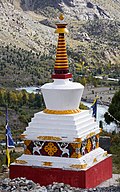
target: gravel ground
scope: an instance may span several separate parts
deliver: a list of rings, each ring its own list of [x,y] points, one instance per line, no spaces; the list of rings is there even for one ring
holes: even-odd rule
[[[5,191],[12,192],[26,192],[24,191],[31,192],[120,192],[120,183],[115,181],[119,179],[120,179],[120,175],[113,175],[113,178],[105,182],[93,189],[83,189],[72,187],[69,185],[62,183],[54,183],[47,186],[40,186],[39,184],[35,184],[32,180],[28,180],[25,178],[17,178],[13,179],[5,178],[5,179],[0,181],[0,192],[7,192]]]
[[[108,180],[100,184],[98,187],[108,187],[114,185],[114,186],[118,186],[119,185],[120,187],[120,174],[113,174],[111,179]]]

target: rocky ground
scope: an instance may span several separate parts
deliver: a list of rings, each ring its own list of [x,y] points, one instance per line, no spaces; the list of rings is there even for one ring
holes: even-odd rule
[[[28,180],[25,178],[17,178],[13,179],[5,178],[4,180],[0,181],[0,191],[3,192],[7,192],[5,191],[12,192],[26,192],[24,191],[31,192],[29,191],[36,192],[119,192],[120,190],[120,185],[118,182],[117,185],[113,185],[106,187],[100,187],[100,186],[93,189],[92,188],[88,189],[83,189],[72,187],[69,185],[62,183],[54,183],[47,186],[40,186],[39,184],[35,184],[32,180]]]

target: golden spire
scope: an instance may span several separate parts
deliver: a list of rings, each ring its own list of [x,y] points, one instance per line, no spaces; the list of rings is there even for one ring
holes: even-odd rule
[[[58,33],[59,34],[58,41],[57,49],[56,58],[54,69],[54,73],[55,72],[52,76],[53,79],[62,79],[71,78],[72,76],[73,75],[69,73],[68,60],[67,56],[66,45],[65,41],[64,34],[67,34],[68,32],[67,28],[66,27],[67,24],[63,22],[64,18],[64,15],[62,14],[60,14],[60,18],[59,16],[60,22],[56,24],[57,26],[57,30],[56,28],[55,33]]]
[[[64,15],[61,13],[59,17],[60,20],[64,20]]]

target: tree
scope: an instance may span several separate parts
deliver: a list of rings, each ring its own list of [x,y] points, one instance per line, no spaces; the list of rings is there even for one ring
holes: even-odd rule
[[[8,104],[12,104],[10,103],[16,104],[18,100],[17,97],[16,93],[13,91],[9,91],[8,94],[9,92],[8,97]]]
[[[80,106],[80,109],[84,110],[88,110],[88,107],[86,106],[81,102],[79,108]]]
[[[5,92],[4,89],[0,89],[0,105],[3,106],[5,104],[4,93]]]
[[[29,95],[26,90],[23,90],[22,92],[23,94],[22,99],[23,105],[28,103],[29,97]]]
[[[29,96],[29,102],[32,103],[34,102],[35,98],[35,94],[34,93],[30,93]]]
[[[120,90],[116,92],[112,99],[112,101],[109,107],[108,112],[109,113],[105,113],[104,118],[105,116],[105,121],[109,124],[114,121],[115,121],[115,122],[119,127],[120,125],[119,121],[120,123]]]
[[[78,76],[76,80],[76,81],[80,83],[84,86],[86,85],[86,78],[84,77],[80,77]]]

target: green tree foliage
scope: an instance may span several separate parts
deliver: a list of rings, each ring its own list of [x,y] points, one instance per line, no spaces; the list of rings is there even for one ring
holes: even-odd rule
[[[4,105],[5,103],[4,93],[4,89],[0,89],[0,105]]]
[[[4,86],[5,87],[15,87],[35,85],[39,85],[44,83],[50,81],[51,77],[51,69],[53,69],[53,65],[54,61],[51,55],[51,54],[54,54],[50,52],[50,53],[47,57],[44,53],[42,54],[35,53],[32,51],[27,51],[21,48],[15,48],[10,45],[6,45],[8,46],[0,46],[0,53],[1,57],[0,62],[0,84]],[[53,50],[53,47],[50,48]]]
[[[20,139],[20,135],[22,134],[25,129],[25,128],[30,121],[34,114],[35,113],[39,111],[44,109],[45,107],[42,95],[41,93],[33,94],[35,93],[29,93],[24,90],[20,91],[15,90],[11,90],[0,88],[0,141],[5,141],[5,133],[6,113],[5,108],[6,110],[6,106],[8,106],[9,120],[9,124],[11,128],[12,134],[15,141],[19,139]]]
[[[76,79],[76,81],[80,83],[84,86],[86,85],[86,79],[83,75],[83,77],[78,76]]]
[[[20,91],[14,90],[10,91],[12,90],[8,90],[6,89],[0,88],[0,106],[4,106],[8,105],[7,106],[15,109],[15,107],[24,106],[40,108],[40,107],[44,107],[44,103],[43,98],[41,93],[35,93],[37,94],[31,93],[29,93],[25,90]]]
[[[115,123],[119,126],[120,126],[120,122],[119,124],[120,120],[120,90],[116,92],[112,99],[112,101],[109,107],[108,111],[109,113],[105,113],[105,121],[109,124],[114,121],[115,121]],[[109,115],[110,112],[111,116]],[[116,119],[117,121],[114,120]],[[118,120],[119,122],[117,122]]]
[[[88,110],[88,107],[86,106],[81,102],[79,108],[80,106],[80,109],[84,110]]]

